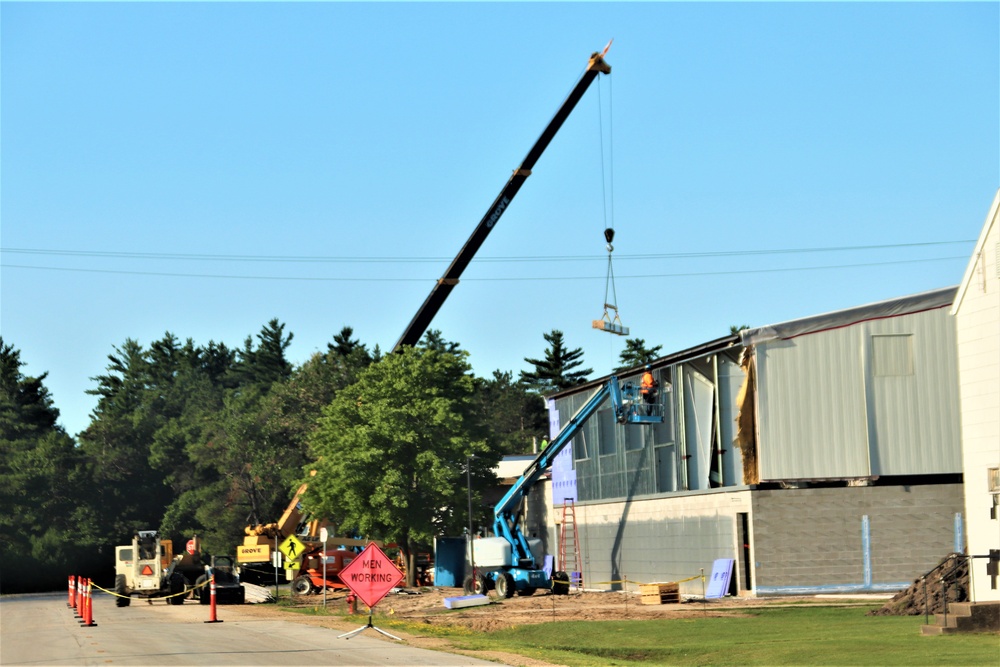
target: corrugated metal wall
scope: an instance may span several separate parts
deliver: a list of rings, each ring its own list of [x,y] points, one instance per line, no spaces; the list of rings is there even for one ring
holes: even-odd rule
[[[785,340],[770,341],[757,344],[759,440],[761,480],[815,479],[960,472],[957,390],[957,369],[954,326],[945,307],[930,311],[871,321]]]

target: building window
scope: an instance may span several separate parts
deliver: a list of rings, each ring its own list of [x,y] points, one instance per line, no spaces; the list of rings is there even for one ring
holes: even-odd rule
[[[910,376],[914,374],[913,351],[913,336],[909,334],[901,335],[873,335],[871,339],[872,343],[872,369],[875,377],[903,376]]]

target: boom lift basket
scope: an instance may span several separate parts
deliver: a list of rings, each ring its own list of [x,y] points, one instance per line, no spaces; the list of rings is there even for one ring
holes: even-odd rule
[[[658,389],[649,402],[645,400],[638,387],[629,380],[621,385],[622,404],[625,410],[627,423],[637,424],[646,423],[662,423],[664,414],[664,405],[661,394]]]

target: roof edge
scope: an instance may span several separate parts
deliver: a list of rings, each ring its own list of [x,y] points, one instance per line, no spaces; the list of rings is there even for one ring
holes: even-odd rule
[[[777,339],[789,339],[794,337],[852,325],[869,320],[900,316],[948,306],[953,303],[957,287],[953,286],[831,312],[746,330],[740,332],[740,340],[745,347]]]
[[[676,363],[718,352],[733,347],[739,343],[739,335],[731,334],[726,336],[677,352],[656,359],[650,363],[654,369],[661,368]],[[556,399],[599,386],[607,382],[612,375],[627,375],[638,373],[642,370],[642,366],[637,366],[618,373],[611,373],[585,383],[543,395],[547,399]]]
[[[1000,188],[998,188],[986,217],[977,243],[972,253],[964,275],[960,284],[951,309],[950,314],[955,316],[973,279],[976,266],[982,255],[987,237],[1000,216]]]

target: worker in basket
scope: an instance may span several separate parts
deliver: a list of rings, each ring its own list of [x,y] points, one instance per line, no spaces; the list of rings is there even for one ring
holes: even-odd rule
[[[652,365],[646,364],[641,380],[640,391],[643,400],[646,405],[646,416],[652,415],[652,406],[656,401],[658,384],[652,373]]]

